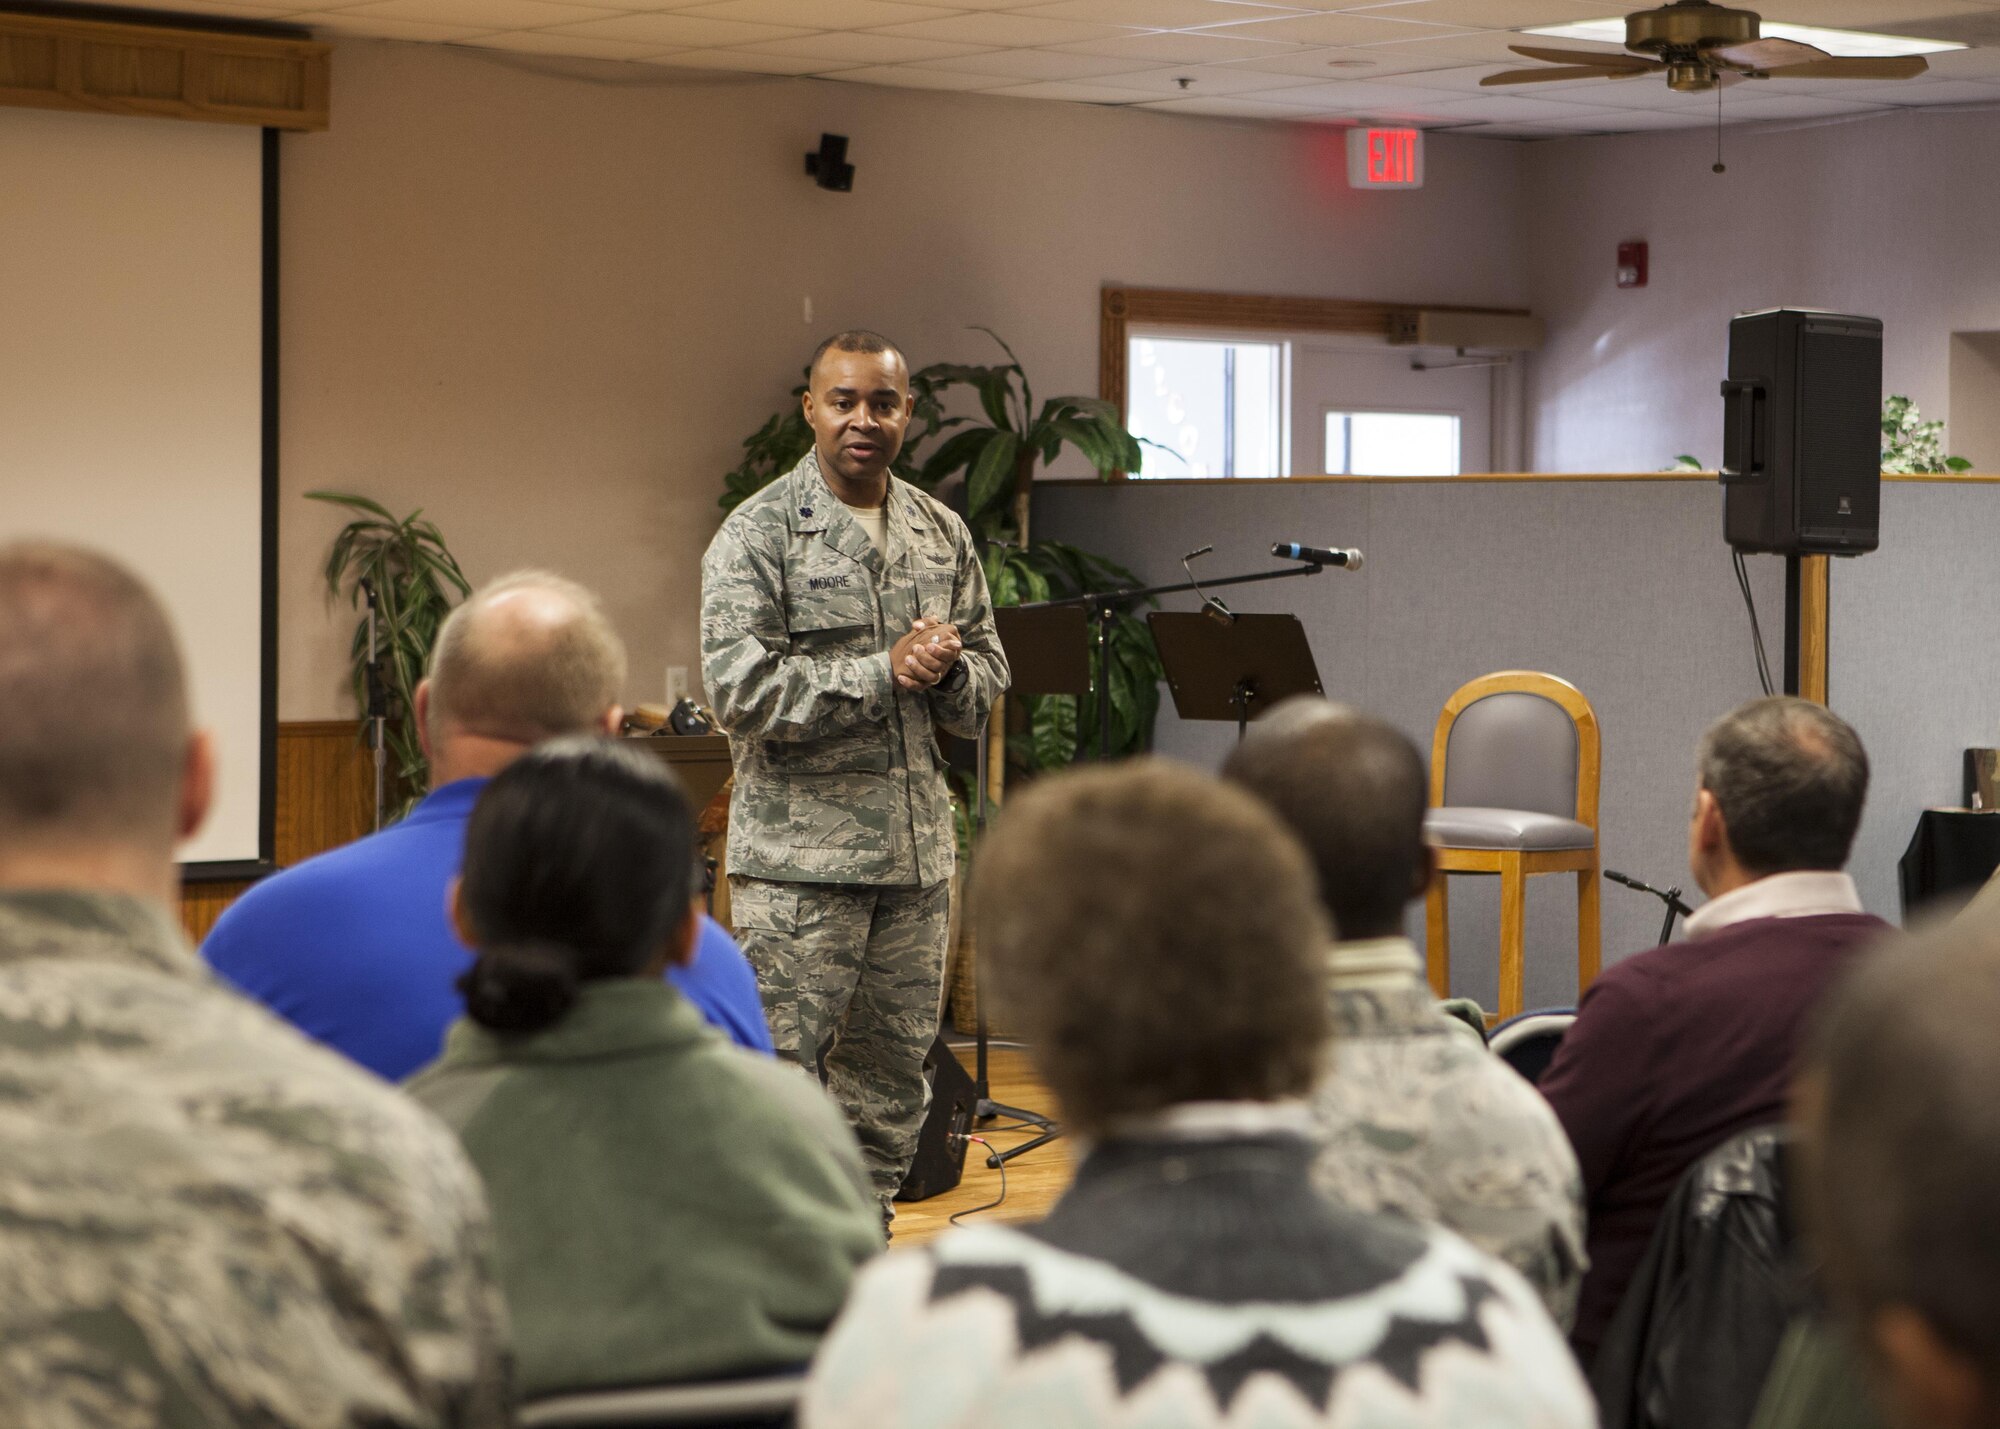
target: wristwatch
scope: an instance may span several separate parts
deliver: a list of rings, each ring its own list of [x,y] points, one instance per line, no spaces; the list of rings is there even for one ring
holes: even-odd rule
[[[953,693],[964,687],[969,678],[969,672],[962,659],[953,663],[946,674],[932,687],[936,692]]]

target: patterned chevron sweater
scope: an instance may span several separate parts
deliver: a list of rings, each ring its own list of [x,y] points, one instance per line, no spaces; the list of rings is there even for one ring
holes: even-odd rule
[[[1328,1206],[1309,1185],[1310,1144],[1282,1134],[1199,1140],[1123,1140],[1101,1143],[1086,1156],[1075,1183],[1044,1223],[1023,1229],[989,1226],[955,1232],[920,1250],[892,1253],[864,1271],[813,1367],[802,1412],[805,1429],[1180,1429],[1342,1426],[1346,1429],[1585,1429],[1596,1421],[1589,1395],[1562,1339],[1536,1297],[1515,1273],[1451,1234]]]

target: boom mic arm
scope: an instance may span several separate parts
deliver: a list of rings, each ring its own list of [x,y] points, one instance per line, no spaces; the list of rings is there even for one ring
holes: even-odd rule
[[[1355,570],[1361,569],[1364,562],[1363,553],[1357,549],[1339,549],[1315,547],[1292,542],[1278,542],[1271,545],[1272,556],[1323,566],[1328,565]]]

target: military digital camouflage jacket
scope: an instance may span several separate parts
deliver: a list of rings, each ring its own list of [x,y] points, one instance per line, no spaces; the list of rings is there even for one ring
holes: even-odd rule
[[[1315,1184],[1337,1202],[1360,1210],[1387,1211],[1451,1229],[1523,1274],[1561,1327],[1572,1325],[1586,1260],[1582,1179],[1577,1159],[1555,1114],[1536,1089],[1438,1010],[1414,946],[1399,938],[1337,945],[1329,955],[1335,1034],[1332,1065],[1314,1097],[1314,1113],[1324,1144],[1314,1168]]]
[[[731,742],[735,775],[728,846],[730,872],[778,880],[928,886],[950,875],[955,853],[952,819],[934,726],[973,737],[1008,680],[982,567],[966,524],[939,501],[892,477],[887,502],[887,560],[830,490],[811,451],[797,467],[743,504],[724,522],[702,562],[702,660],[706,691]],[[961,632],[967,681],[954,692],[906,691],[894,683],[887,653],[918,616],[952,622]]]
[[[0,1424],[28,1429],[496,1429],[511,1422],[503,1306],[487,1265],[485,1209],[475,1177],[450,1134],[411,1101],[214,982],[161,909],[134,899],[77,892],[0,893]]]

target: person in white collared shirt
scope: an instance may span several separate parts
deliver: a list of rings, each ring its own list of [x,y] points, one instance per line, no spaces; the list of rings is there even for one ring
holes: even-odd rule
[[[1307,849],[1336,938],[1325,953],[1336,1041],[1312,1102],[1319,1142],[1313,1181],[1324,1196],[1354,1209],[1389,1212],[1451,1229],[1524,1274],[1560,1326],[1572,1323],[1585,1264],[1582,1183],[1575,1155],[1551,1109],[1530,1084],[1440,1008],[1425,979],[1422,956],[1402,931],[1405,909],[1431,882],[1435,858],[1422,833],[1428,783],[1422,757],[1406,736],[1384,722],[1316,696],[1288,700],[1257,721],[1223,766],[1223,774],[1271,805]]]
[[[1590,1260],[1572,1341],[1587,1367],[1652,1236],[1660,1212],[1688,1167],[1740,1130],[1781,1122],[1803,1033],[1821,996],[1857,954],[1892,931],[1862,909],[1853,882],[1844,871],[1865,800],[1869,761],[1855,732],[1820,704],[1776,696],[1743,705],[1711,726],[1699,745],[1697,787],[1689,829],[1690,871],[1709,900],[1688,922],[1686,940],[1636,954],[1609,967],[1583,998],[1576,1019],[1539,1084],[1577,1151],[1587,1196]]]

